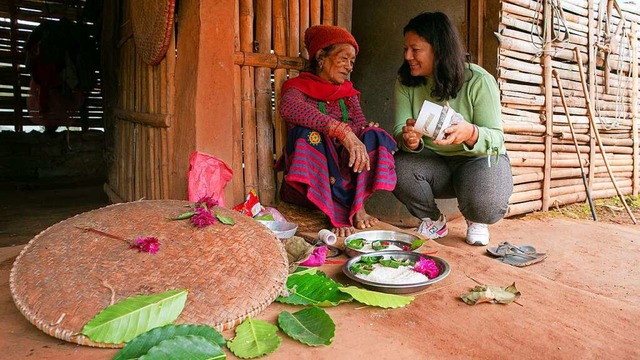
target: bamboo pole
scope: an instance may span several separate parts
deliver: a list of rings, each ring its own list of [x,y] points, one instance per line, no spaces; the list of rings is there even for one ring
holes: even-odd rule
[[[243,66],[264,67],[274,69],[290,69],[301,70],[307,65],[304,58],[270,54],[245,52],[237,51],[234,55],[234,64]]]
[[[327,25],[334,25],[334,0],[323,0],[322,3],[323,7],[322,16],[322,24]]]
[[[310,5],[309,0],[300,0],[299,17],[299,42],[300,56],[303,58],[309,58],[308,52],[304,45],[304,34],[307,28],[309,28],[310,16]]]
[[[245,194],[249,193],[253,188],[259,190],[257,164],[258,166],[257,151],[257,126],[255,114],[254,68],[249,66],[244,66],[241,68],[242,100],[243,137],[244,189]],[[253,0],[240,0],[240,50],[246,52],[253,52],[254,21]]]
[[[321,0],[310,0],[310,22],[311,20],[310,26],[322,24],[321,23]],[[309,54],[309,56],[313,56],[315,54]]]
[[[602,157],[614,187],[620,199],[634,224],[638,224],[634,215],[627,204],[623,194],[620,190],[617,184],[614,176],[607,159],[605,150],[600,138],[600,135],[595,122],[595,117],[590,100],[587,100],[587,106],[590,123],[591,123],[597,143],[600,148]],[[576,52],[576,61],[577,61],[581,77],[581,81],[583,88],[585,99],[589,99],[589,93],[585,79],[584,80],[583,68],[580,54],[577,48],[573,50]]]
[[[271,100],[272,93],[271,86],[271,69],[263,67],[259,67],[255,69],[256,114],[258,151],[258,184],[259,197],[262,204],[269,206],[275,205],[276,188],[275,183],[273,137],[273,130]],[[271,50],[272,10],[272,4],[270,0],[261,0],[256,3],[256,40],[258,44],[258,52],[265,54],[269,54]]]
[[[547,211],[549,207],[549,195],[552,161],[551,149],[553,132],[553,123],[551,120],[553,116],[553,100],[551,72],[551,61],[552,41],[551,37],[553,26],[551,19],[552,11],[550,2],[545,0],[543,10],[544,14],[543,23],[545,37],[544,42],[544,51],[542,58],[545,94],[545,108],[544,115],[546,128],[544,137],[545,151],[543,172],[544,174],[542,192],[542,211]]]
[[[552,72],[556,80],[557,86],[560,93],[560,97],[564,106],[567,119],[572,136],[573,141],[577,155],[579,160],[579,164],[584,187],[590,208],[592,215],[593,220],[597,222],[597,216],[590,192],[589,185],[586,178],[584,167],[582,163],[581,155],[579,147],[574,135],[574,131],[570,116],[568,110],[568,106],[567,106],[561,81],[557,71],[554,69]]]
[[[638,117],[638,71],[639,73],[638,64],[639,60],[638,55],[638,43],[637,38],[638,34],[637,27],[637,23],[633,22],[631,25],[631,33],[629,34],[632,57],[631,58],[632,87],[631,108],[633,151],[633,173],[632,177],[633,181],[633,189],[632,194],[637,197],[640,186],[638,177],[639,175],[639,160],[638,127],[638,121],[640,120]]]
[[[593,9],[593,0],[588,0],[587,4],[588,8],[589,29],[588,27],[587,37],[589,41],[587,49],[587,59],[589,66],[589,78],[590,80],[589,89],[596,89],[596,57],[595,50],[596,34],[594,34],[595,24],[595,20],[590,9]],[[594,132],[594,127],[589,122],[589,144],[590,150],[589,155],[589,159],[594,159],[596,154],[595,151],[596,148]],[[595,163],[589,163],[589,175],[588,182],[592,183],[593,181]],[[584,93],[581,95],[584,96],[586,102],[586,97]],[[594,101],[592,97],[591,101]],[[579,75],[582,76],[581,72]]]

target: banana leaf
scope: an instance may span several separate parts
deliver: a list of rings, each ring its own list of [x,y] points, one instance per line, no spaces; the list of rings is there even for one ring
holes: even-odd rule
[[[235,338],[227,342],[227,347],[237,356],[244,359],[259,357],[271,353],[277,349],[281,343],[282,339],[276,335],[278,328],[274,325],[267,322],[250,318],[247,318],[243,323],[236,328],[236,334]]]
[[[344,302],[348,302],[352,300],[351,296],[338,290],[341,284],[337,283],[331,279],[321,275],[315,274],[307,274],[299,275],[293,274],[288,277],[286,287],[287,296],[278,296],[275,300],[281,303],[297,305],[334,306]]]
[[[226,346],[226,341],[218,331],[207,325],[167,325],[162,327],[156,328],[146,332],[138,336],[126,344],[126,346],[115,356],[113,360],[120,360],[135,359],[147,353],[150,349],[158,344],[162,341],[179,336],[185,336],[189,335],[200,336],[211,342],[216,344],[220,347]]]
[[[140,360],[164,360],[168,359],[211,360],[221,360],[226,359],[226,353],[216,344],[200,336],[188,335],[186,336],[178,336],[162,341],[157,345],[151,348],[148,353],[138,358]]]
[[[311,307],[299,311],[292,314],[286,311],[282,311],[278,317],[278,322],[280,329],[292,338],[303,343],[311,346],[330,345],[335,335],[335,324],[327,313],[322,309],[315,307]]]
[[[385,308],[396,308],[403,307],[412,302],[416,297],[411,297],[384,293],[362,289],[354,286],[348,287],[340,287],[339,290],[352,296],[357,301],[367,305]]]
[[[141,295],[125,299],[103,310],[85,325],[81,332],[93,341],[97,342],[117,344],[130,341],[137,336],[151,329],[171,323],[176,319],[183,310],[187,297],[187,290],[173,290],[162,293],[151,295]]]

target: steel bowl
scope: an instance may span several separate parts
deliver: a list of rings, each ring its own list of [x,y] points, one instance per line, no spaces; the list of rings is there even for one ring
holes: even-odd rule
[[[416,292],[424,289],[430,285],[440,281],[447,277],[450,272],[450,267],[447,261],[438,257],[426,255],[414,252],[384,251],[379,251],[357,256],[350,259],[344,264],[343,269],[344,274],[352,280],[361,284],[365,287],[372,290],[386,293],[401,294]],[[350,269],[351,265],[359,261],[362,256],[383,256],[386,260],[392,257],[395,259],[409,259],[417,262],[420,258],[433,259],[440,272],[437,277],[423,282],[408,284],[393,284],[374,282],[365,280],[358,277]]]
[[[256,220],[271,230],[278,238],[282,239],[286,239],[290,238],[295,235],[296,231],[297,231],[298,225],[294,223],[288,222],[274,221]]]
[[[353,249],[348,247],[348,243],[352,240],[362,238],[366,240],[370,243],[377,240],[385,240],[401,248],[404,246],[411,246],[414,241],[420,239],[418,236],[396,231],[372,230],[374,231],[364,231],[349,236],[344,239],[344,248],[348,256],[353,257],[365,254],[369,254],[374,251],[365,251]]]

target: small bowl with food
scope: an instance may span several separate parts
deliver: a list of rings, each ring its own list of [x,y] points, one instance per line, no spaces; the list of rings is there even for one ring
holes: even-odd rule
[[[298,228],[298,225],[294,223],[282,221],[273,221],[257,220],[257,221],[271,230],[278,238],[283,239],[287,239],[292,237],[295,235]]]
[[[377,251],[413,251],[419,249],[425,241],[417,236],[401,232],[393,231],[383,231],[375,230],[361,232],[351,235],[344,239],[345,252],[351,257],[357,256]]]

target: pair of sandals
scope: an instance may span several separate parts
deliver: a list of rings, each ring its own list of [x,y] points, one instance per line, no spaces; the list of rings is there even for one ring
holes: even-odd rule
[[[491,247],[486,250],[491,255],[496,257],[503,262],[507,264],[519,267],[522,267],[534,264],[544,260],[547,256],[546,253],[539,253],[532,245],[515,245],[508,242],[502,242],[496,247]]]

